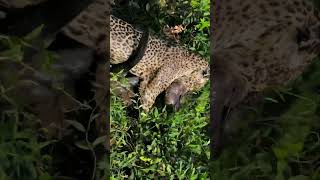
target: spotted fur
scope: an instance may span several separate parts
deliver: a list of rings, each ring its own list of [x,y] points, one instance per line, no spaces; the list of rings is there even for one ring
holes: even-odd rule
[[[201,88],[206,83],[208,79],[209,68],[206,60],[199,56],[178,45],[173,46],[165,40],[153,35],[150,35],[145,53],[145,54],[138,64],[137,64],[129,71],[133,74],[137,76],[141,79],[139,90],[141,97],[142,106],[147,112],[154,103],[157,96],[168,88],[174,81],[178,81],[185,85],[189,91]],[[101,43],[105,36],[104,34],[106,28],[102,26],[106,20],[106,10],[101,10],[103,0],[96,0],[96,3],[92,4],[86,11],[82,13],[70,23],[70,25],[64,29],[64,33],[76,40],[91,47],[100,49],[101,52],[105,48],[105,44]],[[139,43],[142,33],[130,24],[112,15],[110,17],[110,38],[111,64],[116,64],[121,63],[127,60],[134,49],[136,49]]]
[[[228,111],[245,100],[250,99],[251,95],[260,92],[268,87],[282,86],[287,84],[301,74],[304,70],[320,52],[320,28],[319,13],[313,6],[311,1],[306,0],[221,0],[219,1],[212,1],[212,11],[214,14],[212,20],[213,35],[211,36],[213,44],[213,52],[212,56],[213,62],[213,75],[214,83],[210,85],[213,92],[211,117],[214,117],[211,127],[213,136],[211,138],[212,158],[218,157],[221,151],[223,141],[222,136],[224,125],[226,121],[223,113],[226,107]]]
[[[259,0],[255,1],[251,0],[222,0],[215,4],[215,16],[213,24],[215,28],[212,36],[214,44],[214,54],[225,54],[224,61],[231,61],[239,72],[245,78],[249,86],[247,91],[260,91],[269,86],[275,86],[287,84],[291,80],[295,78],[302,73],[305,68],[320,51],[320,24],[318,12],[313,6],[311,1],[305,0],[271,0],[267,1]],[[309,37],[301,42],[298,42],[299,30],[307,32]]]
[[[94,0],[85,11],[82,12],[71,22],[62,30],[64,34],[83,44],[96,50],[101,53],[105,52],[106,48],[106,41],[107,21],[106,17],[108,16],[108,9],[109,3],[104,0]]]
[[[186,86],[189,91],[197,89],[203,86],[208,79],[207,75],[208,71],[208,63],[201,57],[195,54],[180,46],[172,46],[167,42],[155,36],[151,35],[148,42],[146,51],[144,56],[137,65],[130,70],[131,73],[141,78],[143,80],[140,84],[140,92],[143,108],[144,110],[148,111],[151,106],[153,105],[156,98],[159,94],[165,90],[175,81],[181,81]],[[139,41],[142,35],[142,32],[137,30],[132,26],[124,21],[111,15],[111,63],[116,64],[126,61],[134,49],[137,48]]]

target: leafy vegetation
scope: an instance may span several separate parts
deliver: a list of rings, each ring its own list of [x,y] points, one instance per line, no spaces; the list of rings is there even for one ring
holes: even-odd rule
[[[111,135],[112,133],[111,144],[112,149],[111,156],[111,170],[113,179],[133,178],[144,178],[169,177],[173,179],[178,178],[183,179],[188,177],[208,179],[208,168],[206,162],[209,156],[208,152],[208,139],[206,135],[205,129],[208,119],[208,101],[209,95],[208,86],[200,94],[196,101],[188,98],[187,105],[177,113],[170,113],[165,109],[154,108],[148,113],[143,113],[139,107],[135,107],[135,111],[139,111],[139,118],[132,118],[128,116],[123,105],[121,104],[121,100],[112,95],[111,108]]]
[[[319,96],[317,88],[319,85],[319,72],[316,70],[320,68],[318,61],[302,77],[294,82],[286,88],[280,89],[267,93],[266,97],[262,103],[255,107],[250,106],[245,111],[245,119],[241,116],[241,120],[246,120],[249,122],[247,126],[240,128],[236,135],[238,136],[234,140],[234,144],[230,144],[223,155],[214,165],[213,173],[215,178],[220,179],[275,179],[279,180],[288,179],[292,180],[301,179],[310,179],[315,180],[319,179],[319,132],[319,108]]]
[[[230,130],[225,151],[220,159],[214,162],[212,166],[208,168],[208,161],[209,153],[206,126],[209,120],[209,107],[208,100],[209,90],[208,86],[187,99],[181,111],[173,113],[166,108],[153,108],[150,113],[144,114],[136,104],[137,116],[130,116],[118,98],[112,96],[111,109],[111,132],[112,136],[111,141],[112,150],[111,159],[112,179],[209,179],[210,172],[214,179],[225,180],[248,180],[252,179],[271,180],[316,180],[320,179],[319,170],[320,147],[319,138],[320,134],[319,127],[319,73],[320,65],[316,59],[314,64],[299,78],[287,86],[279,89],[270,89],[265,92],[261,101],[252,105],[244,105],[228,124]],[[186,28],[181,35],[180,41],[186,44],[191,49],[208,58],[209,42],[209,1],[185,1],[181,0],[176,2],[168,1],[130,1],[132,6],[131,16],[121,15],[133,22],[142,22],[152,27],[154,31],[159,33],[165,25],[173,26],[183,24]],[[120,75],[114,75],[114,79],[123,79]]]
[[[96,153],[96,148],[106,141],[106,136],[96,137],[94,133],[92,124],[97,116],[95,111],[96,107],[89,101],[81,102],[71,95],[70,91],[63,86],[64,84],[58,81],[52,84],[52,91],[58,92],[69,97],[77,104],[74,110],[68,113],[76,113],[63,123],[69,125],[59,132],[67,134],[62,139],[61,136],[50,134],[51,129],[46,127],[41,126],[42,120],[30,112],[30,105],[27,100],[17,92],[20,90],[22,82],[27,81],[35,85],[33,90],[40,94],[49,92],[40,88],[41,84],[36,79],[26,76],[22,77],[23,73],[29,70],[34,73],[40,74],[45,72],[53,78],[58,79],[60,74],[53,69],[52,66],[58,56],[54,51],[46,49],[49,45],[40,39],[41,26],[25,37],[19,38],[0,35],[0,68],[1,66],[0,92],[0,180],[30,180],[37,179],[41,180],[62,179],[78,179],[82,177],[89,179],[94,176],[102,178],[103,174],[107,177],[106,172],[107,170],[105,154],[102,157]],[[27,54],[38,48],[39,59],[33,59],[31,64]],[[47,109],[47,116],[54,116],[54,111]],[[76,114],[81,112],[84,120],[77,118]],[[40,46],[33,46],[34,41],[40,42]],[[91,116],[85,115],[84,111],[91,111]],[[26,96],[32,94],[32,92],[25,92]],[[50,99],[45,99],[46,103],[50,103]],[[35,61],[39,61],[38,67]],[[25,91],[32,91],[29,88]]]
[[[206,87],[185,99],[183,108],[178,112],[174,113],[166,107],[156,106],[148,113],[143,112],[139,105],[138,100],[134,106],[134,111],[136,115],[126,109],[119,98],[115,96],[111,96],[111,169],[112,179],[209,179],[208,159],[209,155],[207,131],[207,124],[209,120],[209,82]],[[173,2],[160,1],[157,3],[153,1],[130,1],[130,9],[129,15],[124,14],[121,8],[114,8],[123,18],[136,24],[143,22],[154,30],[158,34],[163,34],[162,30],[167,24],[171,27],[181,25],[186,28],[180,35],[179,40],[181,44],[185,44],[190,50],[195,51],[209,60],[209,1],[192,0],[192,1],[181,0]],[[113,80],[126,84],[125,78],[120,74],[113,74]],[[149,20],[140,20],[146,18],[147,16]]]

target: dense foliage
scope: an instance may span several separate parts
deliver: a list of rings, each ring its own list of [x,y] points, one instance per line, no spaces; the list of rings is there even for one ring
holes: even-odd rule
[[[177,114],[170,111],[165,107],[155,107],[148,113],[143,112],[137,101],[134,110],[139,112],[137,117],[127,113],[125,108],[117,97],[112,96],[111,107],[111,167],[112,179],[152,179],[156,178],[183,179],[209,179],[208,166],[209,150],[208,148],[209,140],[207,136],[207,123],[209,120],[209,82],[205,88],[189,97],[185,100],[183,108]],[[191,50],[206,57],[209,61],[209,10],[210,4],[209,0],[204,1],[196,0],[188,1],[182,0],[180,1],[165,1],[155,2],[131,1],[129,15],[124,14],[121,8],[115,8],[123,18],[136,24],[143,22],[149,22],[148,26],[152,28],[157,34],[163,34],[161,27],[183,25],[185,29],[180,36],[180,43],[185,44]],[[125,84],[125,79],[118,74],[114,74],[113,78]],[[140,20],[148,17],[149,20]]]
[[[266,90],[261,101],[252,105],[244,105],[228,124],[229,134],[226,140],[227,146],[224,153],[220,159],[214,162],[212,167],[208,168],[208,159],[209,155],[208,148],[207,127],[209,106],[208,102],[209,90],[208,86],[193,96],[188,98],[181,111],[177,113],[170,112],[165,108],[154,108],[150,113],[145,114],[136,106],[136,110],[140,112],[138,117],[130,117],[117,97],[112,97],[112,107],[111,111],[112,121],[112,139],[111,170],[113,179],[122,179],[126,178],[135,179],[208,179],[210,171],[215,179],[224,180],[246,180],[250,179],[277,180],[305,180],[309,179],[316,180],[320,179],[319,168],[320,153],[319,128],[319,75],[320,64],[316,61],[303,75],[286,87]],[[195,0],[181,1],[130,1],[131,8],[129,15],[121,14],[124,18],[130,19],[137,24],[141,22],[148,24],[156,32],[161,32],[163,26],[168,25],[173,26],[181,24],[187,26],[181,35],[181,42],[186,44],[191,50],[208,57],[209,43],[209,1],[199,1]],[[114,75],[114,79],[124,80],[118,75]]]
[[[0,35],[0,66],[1,70],[0,75],[0,148],[0,180],[27,180],[78,179],[81,177],[88,179],[95,176],[102,177],[103,172],[107,171],[107,162],[105,157],[97,157],[95,149],[106,141],[106,136],[96,137],[93,132],[94,124],[97,114],[92,110],[97,108],[88,101],[84,102],[77,99],[64,85],[61,81],[55,81],[52,85],[51,90],[70,97],[76,104],[75,110],[68,111],[75,114],[88,110],[93,113],[89,116],[83,116],[83,119],[71,116],[62,123],[68,126],[59,132],[69,135],[62,137],[49,134],[49,128],[41,127],[42,120],[30,112],[30,107],[26,98],[17,95],[16,90],[18,91],[23,81],[27,81],[35,84],[39,88],[31,92],[25,94],[39,93],[42,99],[41,93],[48,93],[41,90],[41,83],[29,77],[25,77],[21,78],[23,73],[28,70],[39,75],[44,72],[50,77],[58,79],[60,74],[54,70],[52,65],[58,56],[54,51],[46,49],[50,43],[42,41],[39,35],[41,32],[41,26],[25,37],[18,38]],[[40,58],[28,59],[27,53],[36,48],[40,50],[35,54]],[[52,116],[54,112],[48,109],[47,116]],[[34,41],[39,42],[39,46],[32,46]],[[43,100],[49,103],[48,99]],[[38,61],[38,66],[34,64]]]

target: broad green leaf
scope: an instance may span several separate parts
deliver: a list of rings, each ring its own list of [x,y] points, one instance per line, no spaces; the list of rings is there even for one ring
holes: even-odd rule
[[[107,143],[108,140],[106,135],[104,136],[99,137],[92,143],[93,147],[95,147],[100,144]]]
[[[86,150],[91,150],[90,145],[89,145],[84,141],[77,141],[79,142],[75,142],[75,145],[81,149]]]
[[[86,132],[86,130],[82,124],[76,121],[72,120],[67,120],[65,121],[74,127],[74,128],[82,132]]]

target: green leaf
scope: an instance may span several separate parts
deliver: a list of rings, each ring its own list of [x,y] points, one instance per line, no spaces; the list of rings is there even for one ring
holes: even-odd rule
[[[92,143],[93,147],[95,147],[100,144],[105,143],[106,143],[107,139],[108,140],[106,135],[104,136],[99,137]]]
[[[273,150],[278,160],[281,160],[287,158],[288,156],[289,155],[287,150],[283,148],[279,148],[275,147],[274,149],[273,147]]]
[[[79,142],[75,142],[75,145],[79,148],[85,150],[91,150],[90,145],[89,145],[84,141],[77,141]]]
[[[57,140],[52,140],[44,142],[43,142],[39,144],[39,148],[41,149],[53,143],[57,142]]]
[[[154,115],[156,118],[159,117],[159,113],[157,108],[155,108],[154,111]]]
[[[265,100],[276,103],[279,103],[279,101],[275,99],[270,97],[266,97]]]
[[[23,57],[23,53],[24,54],[22,50],[22,46],[19,44],[12,44],[12,46],[8,49],[4,51],[1,52],[0,56],[2,56],[2,58],[7,58],[11,60],[18,61],[22,61]]]
[[[30,41],[35,39],[40,36],[41,33],[43,29],[44,25],[40,25],[40,26],[36,28],[31,32],[24,37],[24,38],[26,41]]]
[[[71,120],[67,120],[65,121],[74,127],[74,128],[82,132],[86,132],[86,130],[82,124],[76,121]]]
[[[145,162],[151,162],[152,160],[153,159],[143,156],[142,155],[139,159]]]

